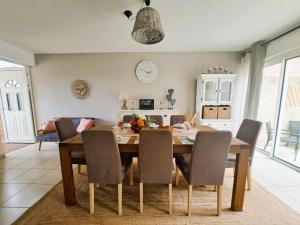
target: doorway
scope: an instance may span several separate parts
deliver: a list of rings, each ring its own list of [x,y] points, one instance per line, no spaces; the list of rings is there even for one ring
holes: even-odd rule
[[[2,138],[4,138],[1,142],[12,143],[34,143],[34,131],[33,118],[30,95],[29,88],[29,84],[27,74],[27,68],[21,65],[11,63],[4,61],[0,61],[0,90],[1,112],[2,132],[3,130]]]

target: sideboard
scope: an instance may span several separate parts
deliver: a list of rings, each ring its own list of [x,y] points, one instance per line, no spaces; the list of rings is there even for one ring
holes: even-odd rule
[[[161,109],[156,109],[152,110],[121,110],[117,111],[116,116],[116,121],[122,121],[124,115],[129,115],[136,114],[141,117],[145,119],[145,115],[162,115],[163,117],[164,126],[165,125],[169,125],[170,123],[170,116],[178,114],[177,111],[178,110],[172,109],[174,110],[165,109],[159,110]]]

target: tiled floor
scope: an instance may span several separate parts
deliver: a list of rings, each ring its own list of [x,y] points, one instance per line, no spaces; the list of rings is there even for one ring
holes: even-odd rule
[[[11,224],[30,207],[43,197],[51,188],[61,180],[61,176],[58,151],[57,144],[45,143],[41,152],[37,151],[37,145],[28,146],[20,150],[7,154],[6,158],[0,160],[0,224],[2,225]]]
[[[48,143],[44,143],[42,151],[39,152],[36,145],[32,145],[11,153],[4,159],[0,159],[0,224],[3,225],[11,224],[29,208],[40,199],[56,184],[61,180],[61,177],[59,161],[58,148],[56,144]],[[300,214],[300,173],[286,167],[274,161],[259,153],[257,153],[255,157],[253,168],[253,178],[264,187]]]
[[[291,208],[300,214],[300,173],[280,163],[268,158],[268,157],[258,152],[256,152],[255,158],[253,162],[253,168],[252,172],[253,176],[253,179],[270,192],[286,204]]]
[[[22,144],[12,143],[2,143],[3,150],[5,154],[15,151],[30,145],[31,144],[24,144],[20,143]],[[3,141],[6,138],[2,138]]]

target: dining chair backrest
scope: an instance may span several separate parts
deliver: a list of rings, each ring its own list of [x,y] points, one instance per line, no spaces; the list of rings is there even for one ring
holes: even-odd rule
[[[125,123],[129,123],[132,118],[132,115],[124,115],[123,118],[123,122]]]
[[[104,129],[102,130],[87,130],[82,133],[83,145],[85,151],[86,157],[86,161],[88,176],[89,183],[117,184],[121,183],[123,178],[122,171],[121,161],[120,156],[118,145],[112,130]]]
[[[178,123],[184,123],[186,120],[186,116],[184,115],[171,115],[170,120],[170,124],[171,126]]]
[[[300,121],[289,121],[289,131],[290,135],[300,135]]]
[[[172,184],[173,155],[173,151],[172,134],[169,130],[165,130],[161,129],[157,130],[143,129],[145,130],[141,130],[139,140],[139,162],[138,160],[140,182],[145,183],[153,183]]]
[[[268,140],[272,140],[273,136],[273,130],[272,132],[271,122],[269,121],[267,122],[266,123],[267,136]]]
[[[259,133],[260,129],[261,129],[262,123],[259,121],[247,119],[244,119],[237,133],[236,138],[237,138],[251,145],[250,152],[250,167],[252,164],[253,158]]]
[[[161,126],[163,125],[163,119],[162,115],[146,115],[146,119],[149,120],[147,119],[152,119],[156,122],[155,123]]]
[[[190,185],[222,185],[223,183],[226,164],[227,156],[229,149],[232,137],[231,131],[208,131],[202,132],[202,131],[197,133],[190,160],[190,167],[188,177],[188,181]]]
[[[61,118],[55,121],[55,123],[56,128],[59,138],[60,141],[63,141],[67,139],[76,135],[77,135],[77,131],[75,126],[70,118]]]

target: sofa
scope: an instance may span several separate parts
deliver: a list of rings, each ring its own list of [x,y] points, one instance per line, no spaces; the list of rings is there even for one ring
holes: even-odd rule
[[[43,131],[39,130],[38,131],[38,135],[36,137],[36,142],[40,143],[39,144],[39,152],[41,149],[43,141],[44,142],[59,142],[59,137],[57,133],[57,132],[44,133]],[[77,128],[80,122],[80,119],[82,118],[96,120],[93,118],[87,117],[64,117],[66,118],[70,118],[72,121],[75,127]],[[95,121],[94,124],[95,126]]]

